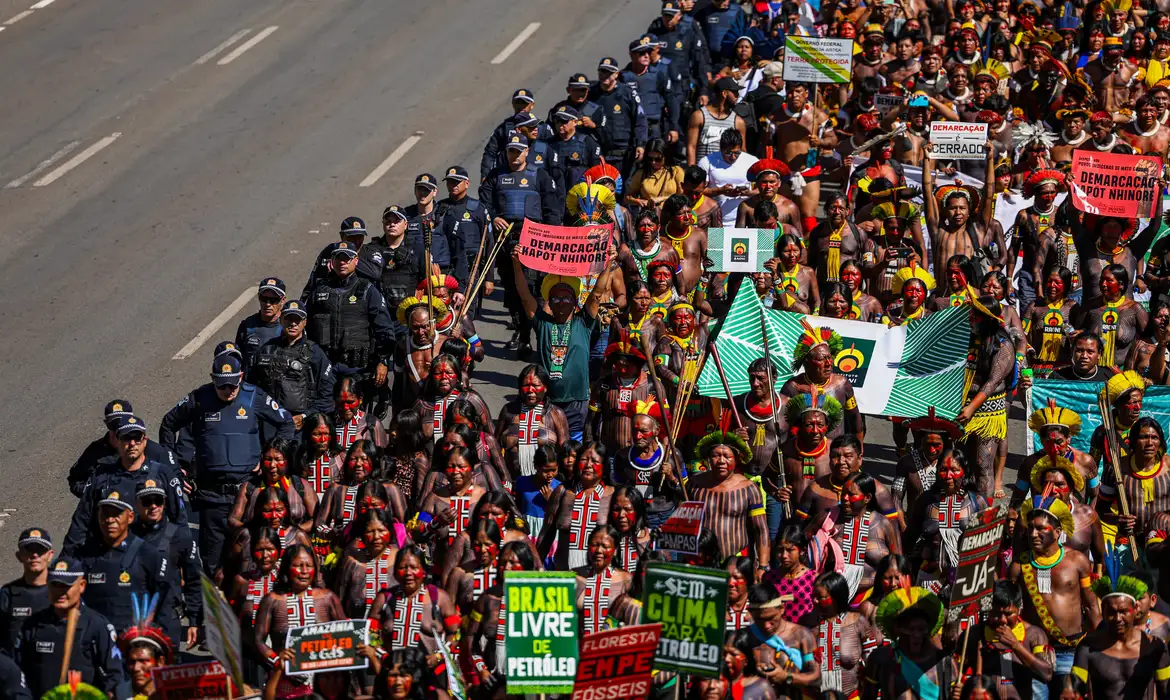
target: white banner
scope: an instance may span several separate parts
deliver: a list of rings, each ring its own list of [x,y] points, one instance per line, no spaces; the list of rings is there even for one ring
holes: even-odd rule
[[[745,228],[713,228],[708,231],[708,256],[715,265],[711,270],[719,272],[739,272],[750,273],[764,271],[764,262],[773,257],[774,231],[767,229]]]
[[[930,124],[929,142],[935,147],[927,153],[931,159],[953,160],[982,160],[986,158],[987,124],[960,122],[943,122],[935,121]]]

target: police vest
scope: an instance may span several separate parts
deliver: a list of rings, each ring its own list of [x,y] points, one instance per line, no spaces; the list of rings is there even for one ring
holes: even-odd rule
[[[3,631],[3,636],[0,641],[4,648],[10,650],[15,648],[24,622],[37,613],[48,608],[50,604],[47,586],[34,587],[24,584],[23,580],[19,580],[5,587],[8,598],[8,614],[0,618],[0,627]]]
[[[598,112],[593,118],[597,127],[597,135],[603,151],[607,153],[629,147],[634,141],[634,127],[636,115],[630,112],[637,108],[637,103],[630,96],[630,87],[620,82],[611,92],[597,95]]]
[[[382,244],[378,244],[384,262],[379,285],[387,306],[393,312],[401,301],[413,292],[421,276],[421,271],[414,248],[410,241],[404,238],[403,242],[396,248],[390,248]]]
[[[367,280],[351,277],[343,286],[337,287],[327,281],[319,282],[310,299],[309,320],[310,339],[320,345],[334,364],[339,364],[358,369],[364,369],[368,363],[372,347],[371,330],[365,297],[371,283]]]
[[[118,630],[128,629],[134,621],[131,593],[147,593],[147,577],[157,572],[146,572],[140,562],[140,555],[145,541],[130,533],[125,551],[108,550],[98,557],[86,557],[86,589],[84,597],[85,604],[100,613]]]
[[[248,476],[259,462],[261,456],[260,441],[260,427],[253,405],[257,391],[255,386],[246,382],[241,387],[235,399],[226,405],[219,401],[213,390],[196,394],[216,403],[206,406],[200,405],[201,415],[199,429],[195,438],[197,456],[199,463],[199,481],[205,484],[224,483],[236,483]]]
[[[530,142],[530,153],[532,157],[532,161],[530,165],[534,167],[547,169],[550,164],[551,156],[547,142],[538,139]]]
[[[462,247],[464,255],[472,258],[476,255],[483,233],[483,229],[479,219],[476,215],[482,208],[482,204],[476,199],[466,198],[456,204],[440,204],[442,218],[441,229],[448,239],[458,241]]]
[[[631,71],[623,71],[620,78],[639,95],[643,111],[648,119],[657,121],[661,119],[665,104],[663,97],[658,91],[659,72],[657,68],[651,66],[640,76]]]
[[[564,174],[564,181],[566,190],[583,181],[584,181],[584,172],[588,169],[585,136],[577,132],[573,137],[566,141],[556,141],[555,148],[558,153],[561,169]]]
[[[499,216],[509,222],[521,223],[526,217],[539,222],[541,218],[540,195],[538,188],[538,170],[530,165],[525,170],[516,172],[502,172],[498,177],[498,192]]]
[[[253,360],[253,364],[258,371],[256,384],[294,415],[307,413],[314,398],[314,391],[316,384],[312,363],[313,355],[311,341],[303,340],[292,345],[276,342],[267,344],[260,349]]]

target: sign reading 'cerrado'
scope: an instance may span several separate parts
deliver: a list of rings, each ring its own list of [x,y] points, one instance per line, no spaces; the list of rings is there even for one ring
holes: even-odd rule
[[[577,672],[578,650],[578,621],[576,605],[575,576],[574,572],[538,572],[508,571],[505,576],[506,646],[507,689],[509,694],[540,693],[572,693]]]

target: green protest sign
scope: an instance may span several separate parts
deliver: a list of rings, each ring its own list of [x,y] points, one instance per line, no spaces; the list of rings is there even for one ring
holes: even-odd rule
[[[646,565],[642,619],[644,623],[662,622],[662,634],[655,657],[654,669],[677,671],[708,677],[718,677],[722,660],[729,575],[727,571],[656,562]]]
[[[508,571],[505,577],[506,643],[507,694],[542,693],[572,693],[576,675],[578,658],[578,616],[576,608],[576,580],[573,572],[538,572]]]

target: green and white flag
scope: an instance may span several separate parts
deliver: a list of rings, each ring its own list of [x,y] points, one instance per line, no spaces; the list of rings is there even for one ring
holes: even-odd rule
[[[740,272],[751,273],[764,271],[764,262],[772,257],[775,245],[775,233],[770,229],[742,228],[713,228],[708,231],[708,256],[715,265],[710,270],[718,272]]]
[[[956,416],[961,407],[970,329],[968,309],[962,307],[946,309],[894,329],[882,324],[808,316],[808,321],[814,328],[830,327],[843,337],[843,348],[835,359],[836,370],[848,378],[854,387],[859,410],[865,414],[910,417],[925,415],[931,406],[942,416]],[[749,391],[747,369],[754,360],[764,356],[761,310],[768,325],[769,351],[776,370],[776,389],[800,371],[792,367],[793,351],[803,334],[802,314],[764,309],[749,280],[745,280],[718,334],[716,345],[733,395]],[[705,365],[696,388],[702,396],[725,397],[714,361]]]

